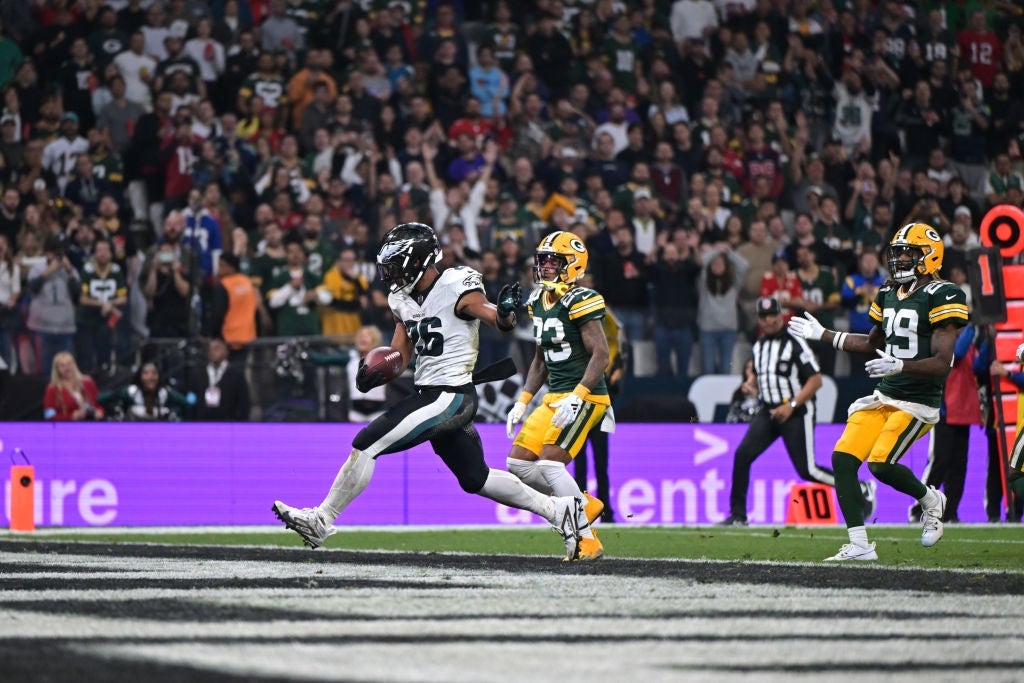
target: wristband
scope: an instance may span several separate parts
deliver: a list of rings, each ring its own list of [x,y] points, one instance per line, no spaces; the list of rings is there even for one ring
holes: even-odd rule
[[[512,322],[508,325],[503,324],[500,317],[496,319],[496,326],[499,331],[505,332],[509,332],[516,329],[517,323],[517,318],[514,310],[510,315]]]
[[[518,397],[517,401],[525,404],[529,404],[534,395],[530,392],[522,391]]]
[[[836,332],[832,341],[833,347],[837,349],[842,350],[844,344],[848,333],[844,332]]]
[[[574,389],[572,393],[578,396],[583,399],[586,399],[591,393],[589,388],[584,385],[580,383]]]

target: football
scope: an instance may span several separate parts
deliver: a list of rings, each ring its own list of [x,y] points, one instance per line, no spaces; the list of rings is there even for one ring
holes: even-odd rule
[[[368,372],[379,372],[385,381],[389,382],[396,378],[401,372],[402,368],[402,358],[399,351],[389,346],[381,346],[370,350],[365,356],[364,361],[368,368]]]

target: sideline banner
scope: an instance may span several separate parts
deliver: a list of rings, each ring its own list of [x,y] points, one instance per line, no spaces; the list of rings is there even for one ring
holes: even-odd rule
[[[35,523],[40,526],[109,526],[246,525],[278,523],[269,509],[275,498],[300,507],[319,504],[345,459],[360,424],[222,424],[0,423],[0,449],[23,449],[35,467]],[[610,439],[610,473],[613,507],[620,523],[669,524],[711,524],[727,516],[732,456],[745,431],[745,425],[705,424],[632,424],[620,424]],[[369,488],[340,516],[340,525],[540,524],[533,515],[466,494],[427,443],[407,453],[380,456]],[[780,439],[753,466],[747,512],[752,523],[785,524],[790,486],[798,480]],[[983,430],[972,428],[966,490],[958,511],[962,522],[985,522],[983,502],[987,447]],[[503,424],[479,424],[487,459],[492,468],[503,469],[510,444]],[[876,522],[905,522],[910,499],[880,484]],[[827,465],[843,424],[818,424],[815,434],[817,463]],[[926,463],[929,434],[901,460],[920,476]],[[9,480],[4,487],[4,526],[9,525],[11,493]]]

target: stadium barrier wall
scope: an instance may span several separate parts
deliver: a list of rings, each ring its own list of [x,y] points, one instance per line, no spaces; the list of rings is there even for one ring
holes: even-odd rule
[[[4,423],[0,425],[0,449],[5,453],[21,448],[35,467],[35,522],[44,527],[125,526],[256,525],[277,523],[269,508],[276,498],[300,507],[318,504],[335,477],[360,424],[215,424]],[[620,424],[611,438],[610,472],[613,508],[621,524],[708,524],[727,515],[733,453],[746,426],[718,424]],[[405,453],[380,456],[370,487],[340,517],[344,525],[448,525],[540,523],[532,515],[465,494],[427,443]],[[789,487],[798,480],[780,439],[753,466],[748,508],[750,521],[784,524]],[[981,428],[971,431],[967,486],[958,512],[963,522],[984,522],[983,495],[987,444]],[[479,428],[490,466],[503,469],[510,444],[503,425],[480,424]],[[909,498],[880,485],[876,522],[905,523]],[[818,425],[815,434],[817,461],[825,466],[843,425]],[[919,475],[925,466],[930,436],[923,438],[902,460]],[[4,527],[10,522],[10,480],[4,489]]]

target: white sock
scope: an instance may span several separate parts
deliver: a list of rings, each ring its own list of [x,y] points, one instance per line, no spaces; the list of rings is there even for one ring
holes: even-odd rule
[[[552,490],[537,467],[537,461],[529,461],[517,459],[511,457],[507,458],[508,471],[515,475],[525,483],[534,489],[546,495],[552,495]]]
[[[477,494],[508,506],[530,511],[554,524],[555,508],[550,497],[541,493],[526,485],[516,476],[507,472],[491,468],[484,485]]]
[[[558,497],[569,496],[577,498],[585,505],[586,501],[581,490],[573,477],[568,472],[565,464],[558,461],[546,460],[537,460],[538,468],[551,490],[553,495]],[[580,529],[581,535],[587,538],[593,538],[593,533],[588,524],[586,528]]]
[[[367,486],[372,476],[376,460],[360,450],[353,449],[348,458],[341,468],[325,499],[318,508],[321,519],[327,523],[332,525],[338,516]]]
[[[929,487],[925,495],[918,500],[924,509],[937,506],[939,501],[936,491]]]
[[[854,527],[848,528],[848,532],[850,541],[853,544],[866,549],[869,545],[865,526]]]

